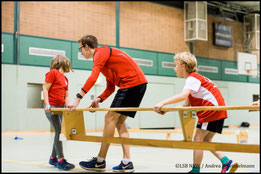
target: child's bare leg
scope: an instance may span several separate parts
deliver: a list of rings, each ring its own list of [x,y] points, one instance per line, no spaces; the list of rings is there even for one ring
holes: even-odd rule
[[[211,142],[213,137],[214,137],[215,133],[214,132],[210,132],[205,136],[204,141],[205,142]],[[209,151],[220,160],[225,156],[225,154],[218,151]]]
[[[200,165],[202,161],[203,155],[203,150],[194,150],[193,153],[193,164],[192,173],[199,173],[200,169]],[[194,142],[203,142],[203,141],[205,137],[208,133],[209,131],[204,130],[197,128],[196,127],[196,132],[194,138]]]

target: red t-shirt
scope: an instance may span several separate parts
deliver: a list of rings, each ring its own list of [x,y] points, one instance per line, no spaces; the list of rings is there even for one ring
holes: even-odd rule
[[[124,52],[120,50],[115,48],[111,48],[112,52],[110,52],[110,47],[105,46],[95,49],[94,56],[94,63],[90,77],[87,80],[85,84],[82,89],[87,93],[92,87],[95,83],[98,77],[100,72],[106,77],[107,86],[104,92],[99,96],[104,100],[108,98],[114,91],[116,85],[121,89],[130,88],[141,84],[148,83],[143,72],[139,66],[129,55]]]
[[[184,89],[189,89],[191,90],[191,94],[189,95],[189,99],[191,106],[225,106],[225,102],[223,97],[217,86],[210,80],[207,78],[195,72],[194,73],[190,73],[186,80],[185,84]],[[219,120],[225,118],[227,118],[227,112],[226,110],[222,110],[220,111],[201,111],[197,112],[198,119],[199,117],[198,123],[209,122]]]
[[[50,105],[59,106],[63,106],[65,102],[65,94],[67,90],[68,92],[68,80],[64,74],[60,72],[60,71],[56,69],[53,69],[47,73],[46,73],[45,77],[46,75],[45,81],[51,83],[53,83],[52,84],[48,92],[49,102]]]

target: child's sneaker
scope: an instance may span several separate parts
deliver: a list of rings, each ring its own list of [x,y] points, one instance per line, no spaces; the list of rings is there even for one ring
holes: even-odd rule
[[[50,156],[49,163],[49,164],[55,166],[53,167],[57,167],[58,159],[56,157],[52,159]]]
[[[133,164],[134,163],[130,162],[127,164],[126,165],[121,161],[120,165],[114,167],[111,169],[115,172],[134,172],[134,169]]]
[[[79,162],[80,167],[86,170],[93,170],[104,171],[106,166],[106,162],[105,160],[102,162],[97,162],[97,157],[93,157],[91,160],[87,161],[83,161]]]
[[[237,170],[238,166],[238,163],[234,163],[232,162],[234,161],[230,160],[222,166],[222,169],[221,173],[225,173],[230,172],[228,173],[233,173]]]
[[[60,169],[65,170],[69,170],[75,168],[75,165],[73,164],[68,163],[64,158],[62,161],[57,163],[57,167]]]

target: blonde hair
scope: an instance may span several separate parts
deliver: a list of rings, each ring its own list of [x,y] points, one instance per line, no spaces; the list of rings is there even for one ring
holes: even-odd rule
[[[58,55],[52,59],[50,67],[50,70],[54,69],[58,69],[58,71],[61,67],[65,73],[71,72],[70,71],[70,69],[73,73],[74,72],[71,67],[71,64],[69,59],[65,56],[61,55]]]
[[[174,57],[174,61],[177,61],[175,60],[179,61],[179,62],[181,65],[184,64],[187,72],[189,73],[196,72],[197,72],[197,61],[194,55],[188,52],[180,52],[182,53],[177,53]]]

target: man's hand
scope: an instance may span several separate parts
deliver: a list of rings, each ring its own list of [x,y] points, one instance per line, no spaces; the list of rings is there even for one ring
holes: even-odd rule
[[[76,97],[73,104],[68,106],[70,109],[70,111],[75,111],[76,108],[79,104],[81,99],[80,99]]]
[[[99,107],[99,103],[101,100],[101,98],[97,98],[95,99],[94,99],[89,107],[90,108],[98,108]],[[96,112],[94,111],[89,111],[92,112]]]
[[[167,112],[165,111],[160,111],[160,110],[164,105],[162,103],[158,103],[158,104],[154,106],[153,110],[159,114],[163,115]]]

